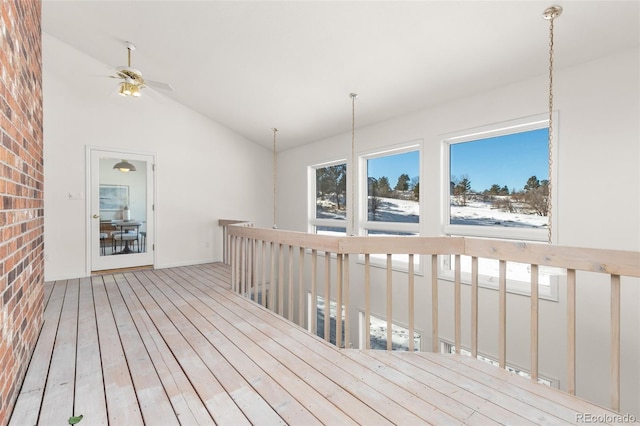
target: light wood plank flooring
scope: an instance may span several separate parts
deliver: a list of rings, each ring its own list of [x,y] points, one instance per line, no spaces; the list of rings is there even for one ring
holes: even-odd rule
[[[229,268],[221,263],[177,268],[122,273],[46,283],[44,325],[10,422],[15,425],[65,425],[70,416],[83,414],[81,425],[128,425],[219,424],[223,425],[322,424],[402,424],[511,424],[520,425],[577,423],[576,413],[614,414],[563,392],[556,391],[465,356],[381,351],[340,350],[229,290]]]

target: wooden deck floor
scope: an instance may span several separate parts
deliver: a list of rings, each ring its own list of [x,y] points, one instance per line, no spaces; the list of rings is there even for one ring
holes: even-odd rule
[[[84,415],[81,425],[255,424],[260,425],[283,424],[403,424],[564,424],[577,422],[576,413],[606,414],[611,412],[465,356],[379,351],[340,350],[229,290],[229,269],[221,263],[159,270],[150,270],[47,283],[45,322],[10,423],[20,425],[48,424],[65,425],[71,415]]]

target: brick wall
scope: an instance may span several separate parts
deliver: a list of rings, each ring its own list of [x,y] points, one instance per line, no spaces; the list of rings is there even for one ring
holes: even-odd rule
[[[0,334],[0,425],[6,424],[17,395],[42,323],[44,270],[43,237],[43,163],[41,17],[41,4],[39,0],[0,0]]]

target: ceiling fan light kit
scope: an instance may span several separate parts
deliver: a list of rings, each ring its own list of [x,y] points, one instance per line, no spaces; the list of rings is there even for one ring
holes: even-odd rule
[[[135,45],[129,41],[125,43],[128,52],[127,67],[116,67],[116,75],[110,77],[123,80],[119,84],[118,94],[125,97],[139,98],[141,95],[141,89],[145,88],[149,85],[173,92],[173,88],[169,84],[165,83],[144,80],[140,71],[131,67],[131,52],[136,49]]]

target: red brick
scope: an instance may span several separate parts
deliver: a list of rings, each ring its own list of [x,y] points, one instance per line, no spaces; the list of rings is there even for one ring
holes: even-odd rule
[[[5,331],[0,342],[0,425],[7,424],[10,413],[42,323],[43,301],[43,276],[44,260],[42,239],[43,229],[43,175],[41,33],[41,3],[37,0],[0,1],[0,24],[5,30],[0,38],[0,68],[4,71],[0,76],[0,181],[0,201],[3,210],[0,219],[0,294],[4,294],[0,301],[0,312],[6,320]],[[19,44],[26,54],[14,48],[14,44]],[[21,80],[25,75],[32,80],[27,81]]]

